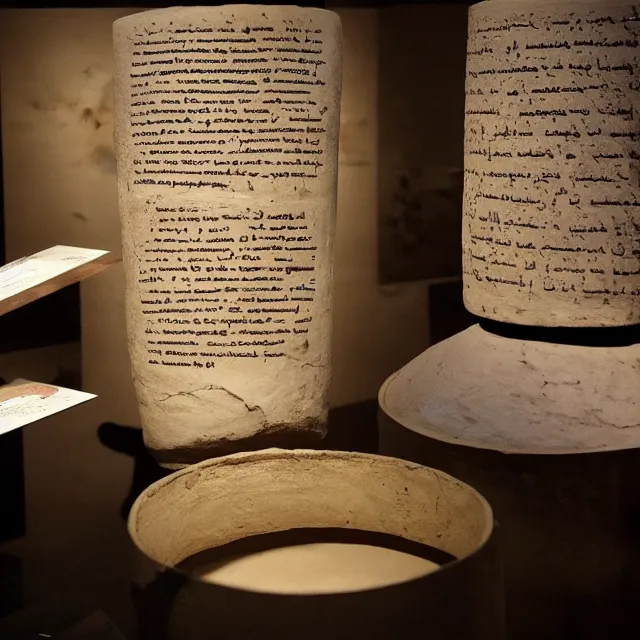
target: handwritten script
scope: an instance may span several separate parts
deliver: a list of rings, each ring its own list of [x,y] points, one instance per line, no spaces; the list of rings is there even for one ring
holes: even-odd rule
[[[282,12],[273,17],[252,8],[214,20],[199,19],[195,8],[187,20],[151,19],[132,26],[123,42],[128,55],[121,57],[119,72],[125,89],[119,97],[126,137],[120,140],[121,171],[128,187],[123,199],[140,233],[124,235],[137,271],[135,288],[139,299],[147,364],[168,367],[216,368],[222,360],[293,358],[313,362],[314,324],[320,321],[329,294],[330,260],[328,239],[333,227],[339,88],[331,62],[335,45],[335,28],[329,34],[316,14],[286,20]]]
[[[514,9],[511,3],[482,3],[471,10],[466,96],[464,260],[465,299],[471,311],[487,317],[527,324],[626,324],[640,321],[640,82],[638,78],[640,55],[640,14],[634,6],[603,2],[589,5],[582,11],[537,5],[536,10]]]
[[[152,24],[136,31],[128,76],[130,80],[130,128],[135,151],[131,159],[134,166],[132,184],[194,189],[212,189],[228,192],[244,187],[251,192],[263,181],[295,180],[302,190],[305,181],[315,182],[325,165],[327,98],[325,72],[324,38],[321,28],[302,28],[286,21],[275,26],[265,19],[265,24],[232,25],[221,27],[190,25],[157,27]]]
[[[270,213],[250,208],[240,211],[221,206],[214,210],[194,203],[178,206],[153,205],[151,200],[152,235],[143,247],[137,283],[141,294],[142,313],[146,319],[145,340],[151,364],[207,368],[214,368],[220,358],[242,358],[259,359],[285,357],[298,341],[308,346],[308,337],[316,291],[315,261],[318,248],[314,243],[315,230],[303,208],[299,208],[283,213]]]

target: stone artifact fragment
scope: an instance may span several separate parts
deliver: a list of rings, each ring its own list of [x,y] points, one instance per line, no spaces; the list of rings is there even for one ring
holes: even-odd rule
[[[635,4],[616,0],[545,2],[529,0],[490,0],[471,7],[468,48],[465,159],[466,182],[463,226],[465,301],[470,311],[482,317],[521,324],[552,326],[621,326],[640,322],[640,135],[637,124],[640,107],[640,82],[638,78],[640,14]]]
[[[429,438],[438,438],[455,444],[516,454],[567,454],[618,450],[640,446],[640,344],[596,346],[556,343],[543,340],[528,340],[516,335],[507,337],[476,325],[432,347],[409,363],[385,382],[379,393],[380,405],[387,415],[407,428]]]
[[[637,340],[640,316],[640,9],[631,2],[616,0],[489,0],[470,7],[466,99],[464,220],[463,224],[464,300],[467,309],[481,318],[480,323],[434,346],[390,377],[380,391],[380,451],[450,472],[483,492],[496,511],[504,550],[508,637],[516,640],[621,637],[635,624],[637,604],[628,595],[637,591],[640,568],[636,539],[640,470],[640,345]]]
[[[218,7],[184,7],[147,11],[114,22],[117,159],[130,353],[146,444],[161,464],[173,468],[219,454],[271,445],[292,446],[324,437],[330,366],[332,243],[335,221],[338,134],[341,81],[341,31],[339,18],[333,12],[295,7],[233,5]]]
[[[155,483],[142,493],[130,511],[128,532],[140,553],[139,594],[141,639],[194,640],[249,638],[255,637],[312,640],[368,638],[390,640],[400,637],[417,640],[428,636],[438,640],[501,640],[504,636],[501,571],[490,507],[479,493],[449,475],[405,461],[373,455],[342,452],[270,449],[221,457],[190,466]],[[380,565],[369,567],[369,576],[378,578],[363,586],[361,577],[342,569],[329,590],[321,577],[326,561],[321,545],[309,544],[307,564],[310,568],[307,584],[317,588],[299,591],[300,581],[285,569],[277,577],[245,573],[243,587],[230,586],[219,572],[200,581],[197,560],[216,553],[222,567],[248,561],[262,549],[277,549],[283,562],[299,557],[294,540],[311,536],[347,541],[367,535],[377,550],[406,549],[417,557],[430,557],[443,567],[429,566],[410,578],[392,581]],[[283,583],[283,576],[289,574],[293,583]],[[340,546],[341,553],[348,553],[348,545]]]

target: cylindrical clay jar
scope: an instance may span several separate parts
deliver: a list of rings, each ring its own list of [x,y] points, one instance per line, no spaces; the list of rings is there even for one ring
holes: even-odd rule
[[[508,636],[514,640],[625,637],[636,622],[639,556],[636,542],[640,437],[640,347],[636,325],[640,322],[640,134],[637,123],[640,106],[640,9],[634,2],[615,0],[490,0],[470,6],[466,91],[464,216],[463,221],[464,303],[482,322],[432,347],[391,376],[380,389],[380,451],[446,471],[478,488],[490,501],[500,523],[505,566]]]
[[[183,7],[150,11],[122,18],[114,23],[117,160],[130,357],[146,443],[160,464],[176,468],[216,455],[271,446],[300,446],[325,436],[330,368],[332,253],[337,187],[337,156],[341,78],[341,25],[336,13],[291,6],[230,5],[218,7]]]

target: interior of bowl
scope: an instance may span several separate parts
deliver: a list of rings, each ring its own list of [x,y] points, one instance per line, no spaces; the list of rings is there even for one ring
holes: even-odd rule
[[[438,549],[458,559],[471,555],[487,541],[494,526],[490,506],[475,490],[445,473],[397,459],[367,454],[300,450],[288,451],[272,449],[209,460],[182,470],[150,486],[136,501],[129,518],[129,532],[136,546],[147,556],[161,565],[174,567],[195,554],[248,537],[296,529],[353,529],[395,536]]]

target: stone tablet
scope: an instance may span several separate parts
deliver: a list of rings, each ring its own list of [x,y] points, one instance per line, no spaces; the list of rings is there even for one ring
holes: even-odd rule
[[[338,16],[328,11],[295,7],[231,5],[220,7],[186,7],[149,11],[118,20],[114,25],[117,159],[130,352],[146,443],[161,463],[175,467],[222,453],[271,445],[300,445],[324,435],[330,367],[332,241],[335,224],[337,157],[341,79],[341,30]]]
[[[633,4],[616,0],[594,0],[551,2],[492,0],[471,7],[468,50],[465,155],[466,174],[463,230],[465,303],[471,312],[485,318],[527,325],[564,326],[621,326],[640,322],[640,10]]]

